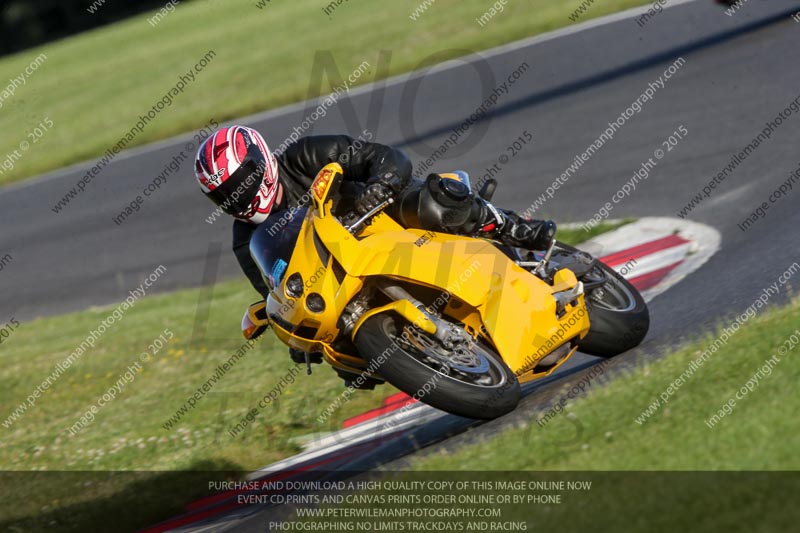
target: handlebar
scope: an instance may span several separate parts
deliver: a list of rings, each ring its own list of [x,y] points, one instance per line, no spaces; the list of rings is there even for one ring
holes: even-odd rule
[[[545,255],[536,268],[535,273],[541,277],[546,274],[546,268],[549,263],[551,257],[557,241],[553,238]]]
[[[517,265],[526,269],[533,269],[531,272],[543,279],[547,274],[547,268],[556,245],[557,241],[554,239],[540,261],[517,261]]]

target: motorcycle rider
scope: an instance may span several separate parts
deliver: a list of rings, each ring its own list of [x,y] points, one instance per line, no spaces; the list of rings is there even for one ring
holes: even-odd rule
[[[235,125],[219,129],[200,146],[195,161],[196,176],[203,193],[224,212],[233,216],[233,250],[242,269],[255,289],[266,299],[269,289],[249,252],[249,243],[257,225],[267,220],[271,213],[297,206],[305,197],[318,171],[327,164],[337,162],[344,168],[342,194],[351,198],[358,213],[365,214],[389,198],[396,200],[389,213],[403,226],[455,234],[490,238],[506,245],[534,250],[547,249],[555,236],[556,225],[551,221],[526,220],[511,211],[501,210],[471,192],[464,182],[431,174],[423,181],[412,179],[412,164],[402,152],[389,146],[354,139],[346,135],[324,135],[303,137],[290,145],[279,157],[272,153],[260,133],[249,127]]]

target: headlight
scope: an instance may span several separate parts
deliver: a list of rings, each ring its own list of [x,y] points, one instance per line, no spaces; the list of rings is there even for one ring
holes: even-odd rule
[[[286,292],[289,297],[298,298],[303,295],[304,285],[302,277],[299,273],[294,273],[287,279],[286,284]]]
[[[307,296],[306,301],[306,306],[311,312],[316,313],[322,313],[325,309],[325,302],[323,298],[318,293],[312,293]]]

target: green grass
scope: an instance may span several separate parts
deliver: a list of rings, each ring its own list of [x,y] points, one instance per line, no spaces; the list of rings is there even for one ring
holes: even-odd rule
[[[207,51],[214,50],[217,56],[198,78],[131,143],[135,146],[206,126],[210,119],[223,121],[329,92],[340,80],[325,80],[323,86],[308,86],[316,51],[330,51],[344,79],[365,60],[372,66],[357,84],[415,69],[433,53],[439,61],[495,46],[570,24],[569,16],[581,0],[508,2],[504,10],[481,28],[475,21],[491,5],[479,0],[438,0],[414,23],[409,17],[420,0],[376,3],[353,0],[340,5],[329,18],[321,9],[328,3],[318,0],[271,0],[264,9],[257,9],[255,0],[184,1],[154,28],[147,23],[149,13],[0,60],[0,81],[19,76],[35,57],[44,52],[48,60],[3,104],[0,134],[0,164],[13,152],[44,119],[49,118],[55,125],[30,147],[12,169],[0,173],[0,186],[70,164],[97,158],[120,139]],[[581,21],[649,2],[643,0],[605,0],[592,6]],[[379,50],[391,51],[389,64],[379,63]],[[267,134],[272,145],[282,142]]]
[[[793,416],[800,408],[797,384],[800,379],[800,299],[789,305],[766,312],[744,326],[673,395],[668,404],[641,425],[634,420],[717,338],[711,335],[664,358],[636,367],[603,386],[594,385],[587,396],[570,402],[562,412],[543,427],[537,423],[543,412],[475,443],[452,450],[429,453],[411,461],[408,471],[384,473],[380,479],[399,481],[426,481],[506,482],[571,482],[592,483],[588,491],[479,488],[452,490],[452,494],[545,496],[559,494],[561,503],[502,503],[494,505],[458,505],[469,510],[490,507],[502,510],[501,521],[523,523],[537,531],[714,532],[778,532],[794,530],[799,516],[795,499],[800,486],[798,450],[800,446],[800,425]],[[741,399],[734,396],[773,355],[771,374],[765,369],[759,385]],[[732,397],[736,402],[735,408],[710,429],[706,423]],[[336,513],[365,507],[360,503],[336,506]],[[452,518],[468,531],[479,530],[468,525],[476,519]],[[428,489],[408,492],[419,494],[443,494]],[[447,508],[447,504],[428,504],[422,508]],[[379,489],[362,493],[391,496]],[[555,402],[568,393],[566,389],[553,396]],[[380,508],[401,508],[389,502]]]
[[[800,409],[797,385],[800,374],[799,346],[785,355],[755,390],[736,402],[736,408],[710,429],[706,423],[781,347],[788,337],[799,334],[800,304],[799,300],[786,307],[763,312],[761,316],[744,326],[672,396],[667,405],[642,424],[636,422],[637,417],[663,392],[714,339],[711,335],[663,359],[651,362],[615,379],[605,387],[593,387],[587,397],[568,403],[565,411],[542,427],[532,419],[526,428],[512,429],[486,441],[450,453],[433,455],[415,463],[416,470],[552,470],[597,471],[683,470],[687,471],[724,470],[799,470],[797,450],[800,445],[800,425],[791,414]]]
[[[587,231],[578,226],[574,227],[562,227],[557,230],[556,240],[574,246],[582,242],[586,241],[602,234],[613,230],[635,221],[633,218],[627,218],[625,219],[608,221],[604,221],[598,224]]]

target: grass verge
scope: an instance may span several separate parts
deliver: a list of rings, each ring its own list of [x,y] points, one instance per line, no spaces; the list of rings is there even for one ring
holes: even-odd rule
[[[643,414],[715,339],[711,335],[667,357],[639,367],[627,374],[619,376],[604,387],[593,388],[588,396],[567,404],[565,410],[543,427],[532,420],[527,427],[509,430],[487,440],[452,453],[432,455],[415,463],[415,470],[505,470],[638,471],[661,470],[705,471],[730,470],[799,470],[800,466],[796,451],[800,443],[800,426],[789,414],[800,409],[796,386],[800,378],[799,339],[800,299],[787,306],[767,311],[744,326],[671,395],[648,417]],[[745,396],[736,398],[749,381],[752,391],[744,388]]]
[[[223,121],[330,92],[339,80],[311,83],[316,51],[330,51],[344,80],[365,61],[371,66],[352,82],[354,86],[419,68],[429,57],[441,61],[572,24],[569,17],[582,1],[532,0],[506,3],[505,8],[482,26],[475,22],[492,6],[479,0],[439,0],[413,20],[409,16],[421,5],[418,0],[381,3],[380,8],[357,1],[343,3],[327,15],[323,10],[325,3],[317,0],[272,1],[237,0],[218,2],[184,0],[154,27],[147,22],[152,12],[0,60],[0,81],[19,77],[37,56],[44,53],[46,60],[3,102],[2,116],[7,127],[0,129],[0,163],[17,150],[20,156],[0,169],[0,186],[40,173],[101,156],[132,128],[208,50],[217,53],[210,63],[127,147],[139,145],[203,127],[212,119]],[[584,20],[649,2],[642,0],[603,0],[580,16]],[[391,51],[390,62],[379,62],[380,50]],[[31,145],[20,151],[23,142]]]
[[[574,246],[591,239],[602,234],[612,231],[637,220],[633,218],[627,218],[618,220],[604,221],[586,231],[580,225],[572,225],[568,227],[560,227],[557,231],[556,237],[558,241]]]
[[[668,389],[718,337],[710,335],[660,360],[639,366],[601,387],[591,388],[587,396],[568,403],[563,411],[542,426],[543,413],[473,444],[412,459],[409,471],[376,473],[376,479],[425,486],[402,490],[402,495],[460,498],[456,500],[420,500],[414,508],[445,513],[453,509],[498,511],[498,515],[430,515],[448,518],[445,526],[451,531],[630,531],[775,532],[791,530],[800,516],[795,501],[800,485],[800,463],[796,451],[800,443],[800,425],[791,417],[800,407],[796,386],[800,377],[800,298],[787,306],[768,310],[741,327],[728,341],[675,390]],[[410,507],[393,499],[400,489],[385,486],[356,492],[354,498],[337,505],[321,506],[318,514],[296,512],[318,525],[324,521],[354,522],[353,517],[366,508],[377,516],[383,511]],[[463,483],[462,488],[433,489],[429,482]],[[657,399],[661,399],[661,408],[644,415]],[[568,386],[554,398],[566,397]],[[488,503],[476,498],[495,498]],[[545,487],[531,488],[534,482]]]

